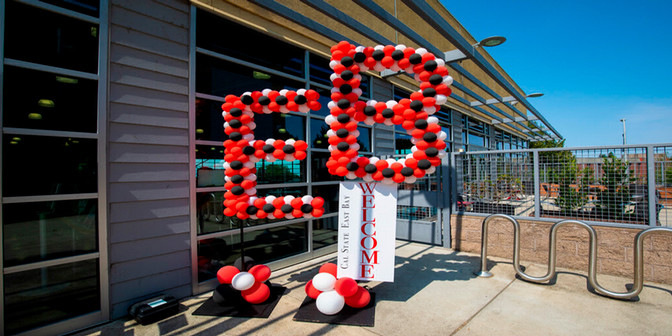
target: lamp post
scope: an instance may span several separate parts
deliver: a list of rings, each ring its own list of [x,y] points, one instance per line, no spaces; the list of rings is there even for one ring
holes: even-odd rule
[[[626,122],[625,124],[626,119],[624,118],[619,120],[622,122],[623,128],[623,135],[622,133],[623,141],[623,145],[626,145]]]

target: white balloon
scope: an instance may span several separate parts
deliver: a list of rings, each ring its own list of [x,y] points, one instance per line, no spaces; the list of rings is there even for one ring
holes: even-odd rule
[[[427,122],[430,124],[438,124],[439,120],[437,117],[431,116],[427,118]]]
[[[323,292],[333,290],[336,279],[332,274],[328,273],[319,273],[313,277],[312,282],[313,286],[318,290]]]
[[[417,50],[416,48],[416,53],[421,54],[419,55],[423,55],[427,53],[428,51],[424,48],[418,48]]]
[[[370,183],[368,182],[372,182],[374,181],[371,175],[372,174],[368,174],[364,176],[363,179],[365,182]]]
[[[290,204],[292,200],[296,199],[295,198],[295,197],[291,195],[288,195],[284,197],[285,204]]]
[[[334,315],[340,312],[343,308],[345,304],[345,298],[339,294],[335,290],[331,290],[319,294],[319,295],[316,301],[316,306],[318,310],[322,313],[326,315]]]
[[[264,96],[268,96],[268,94],[273,90],[266,88],[268,89],[264,89],[263,88],[262,93]]]
[[[276,197],[271,195],[267,196],[265,198],[266,203],[270,204],[271,203],[276,199]]]
[[[232,279],[232,280],[231,284],[234,289],[242,291],[250,288],[254,285],[255,281],[255,279],[253,275],[247,272],[240,272],[235,275]]]
[[[444,76],[443,83],[446,85],[451,85],[453,82],[453,78],[450,76],[446,76],[445,78]]]
[[[332,69],[337,65],[340,63],[334,60],[333,60],[331,61],[330,61],[329,65],[331,69]]]
[[[301,198],[304,204],[310,204],[313,199],[314,198],[310,195],[306,195]]]
[[[346,174],[346,178],[352,180],[357,178],[357,177],[354,172],[349,172]]]
[[[307,90],[303,88],[301,89],[299,89],[296,91],[298,95],[305,95],[305,94]]]
[[[363,52],[365,48],[364,46],[357,46],[355,49],[356,52]]]

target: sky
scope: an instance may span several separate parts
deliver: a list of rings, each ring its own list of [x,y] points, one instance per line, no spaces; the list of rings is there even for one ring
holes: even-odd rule
[[[497,35],[507,37],[505,44],[486,49],[500,65],[526,93],[541,92],[545,96],[527,99],[566,140],[565,147],[619,145],[623,143],[623,123],[619,120],[625,118],[627,144],[672,143],[672,0],[613,1],[595,0],[538,1],[528,0],[491,1],[483,0],[459,1],[440,0],[443,4],[476,40]]]

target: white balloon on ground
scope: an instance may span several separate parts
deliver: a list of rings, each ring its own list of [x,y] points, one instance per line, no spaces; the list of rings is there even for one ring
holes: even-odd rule
[[[316,306],[318,310],[322,313],[326,315],[334,315],[341,311],[345,305],[345,301],[344,297],[339,294],[334,290],[329,290],[318,295],[316,302]]]
[[[247,272],[240,272],[235,275],[232,280],[231,284],[234,289],[242,291],[250,288],[254,285],[255,281],[255,279],[253,275]]]
[[[315,288],[316,289],[323,292],[333,290],[336,279],[332,274],[328,273],[319,273],[313,277],[312,283]]]

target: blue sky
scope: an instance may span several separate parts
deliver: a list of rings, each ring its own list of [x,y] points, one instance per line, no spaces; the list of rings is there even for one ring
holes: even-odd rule
[[[507,40],[503,45],[486,49],[526,93],[543,92],[544,97],[528,99],[565,138],[567,147],[622,144],[622,124],[619,119],[626,118],[627,144],[672,142],[672,1],[659,0],[623,1],[584,0],[552,1],[513,0],[509,1],[455,1],[441,0],[444,5],[477,40],[494,35],[506,36]]]

